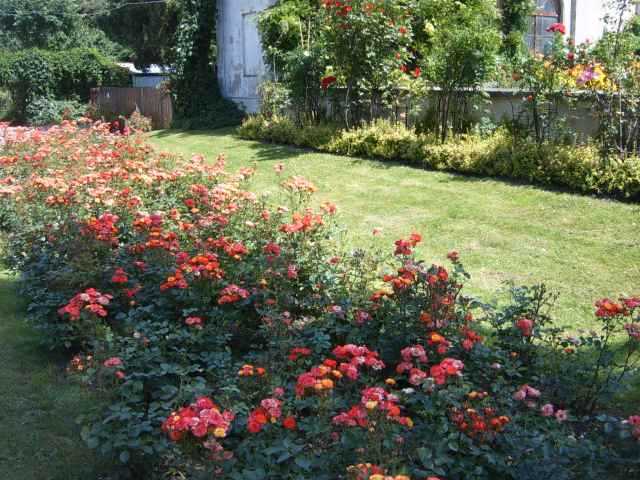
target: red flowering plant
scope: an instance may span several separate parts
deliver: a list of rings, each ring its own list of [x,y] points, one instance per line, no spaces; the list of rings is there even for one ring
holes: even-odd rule
[[[386,0],[350,0],[346,1],[322,0],[319,13],[321,28],[319,41],[333,68],[319,80],[320,87],[325,91],[340,81],[345,90],[340,96],[343,102],[344,118],[347,126],[364,118],[365,112],[370,112],[376,108],[376,101],[382,100],[383,104],[391,104],[396,86],[397,73],[410,56],[408,50],[413,35],[410,15],[412,4]]]

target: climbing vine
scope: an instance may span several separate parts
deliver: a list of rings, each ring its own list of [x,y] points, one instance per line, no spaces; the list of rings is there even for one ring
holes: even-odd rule
[[[534,10],[535,6],[533,0],[501,0],[502,20],[502,30],[504,37],[503,47],[506,54],[512,56],[518,52],[523,46],[523,36],[528,27],[528,20]]]
[[[178,0],[180,10],[174,50],[175,60],[175,71],[172,87],[176,109],[176,119],[174,123],[176,127],[193,129],[214,128],[236,124],[240,122],[242,114],[233,102],[223,98],[220,92],[215,70],[216,54],[216,31],[217,9],[216,2],[211,0]]]

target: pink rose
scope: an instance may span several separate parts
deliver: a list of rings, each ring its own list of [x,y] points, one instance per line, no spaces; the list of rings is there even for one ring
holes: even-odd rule
[[[523,401],[526,397],[526,391],[523,389],[521,389],[519,390],[513,394],[513,399],[519,401]]]
[[[554,415],[555,410],[553,405],[551,404],[545,404],[541,409],[542,416],[546,417],[550,417]]]
[[[104,361],[103,365],[108,368],[122,366],[123,362],[122,361],[119,357],[112,357]]]

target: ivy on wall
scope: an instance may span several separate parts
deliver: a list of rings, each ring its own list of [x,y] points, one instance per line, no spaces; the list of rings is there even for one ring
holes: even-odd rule
[[[216,58],[216,33],[217,11],[216,2],[211,0],[180,0],[180,19],[177,30],[174,50],[175,58],[175,71],[172,86],[176,110],[174,126],[178,128],[193,129],[215,128],[239,124],[242,118],[242,113],[234,103],[222,97],[218,84],[215,70]]]

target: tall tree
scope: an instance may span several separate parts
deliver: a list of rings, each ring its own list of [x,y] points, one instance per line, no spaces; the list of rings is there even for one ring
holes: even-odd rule
[[[119,57],[127,55],[126,51],[117,43],[112,41],[96,26],[94,19],[97,12],[103,11],[108,7],[107,0],[0,0],[0,43],[4,49],[15,50],[31,47],[58,50],[75,47],[95,47],[107,55]]]
[[[164,2],[149,0],[93,0],[106,3],[102,14],[97,15],[97,23],[108,35],[111,39],[126,46],[132,50],[131,60],[138,66],[143,67],[153,64],[163,64],[172,63],[173,57],[173,47],[180,14],[182,9],[181,0],[168,0]],[[209,2],[215,4],[215,0]]]

